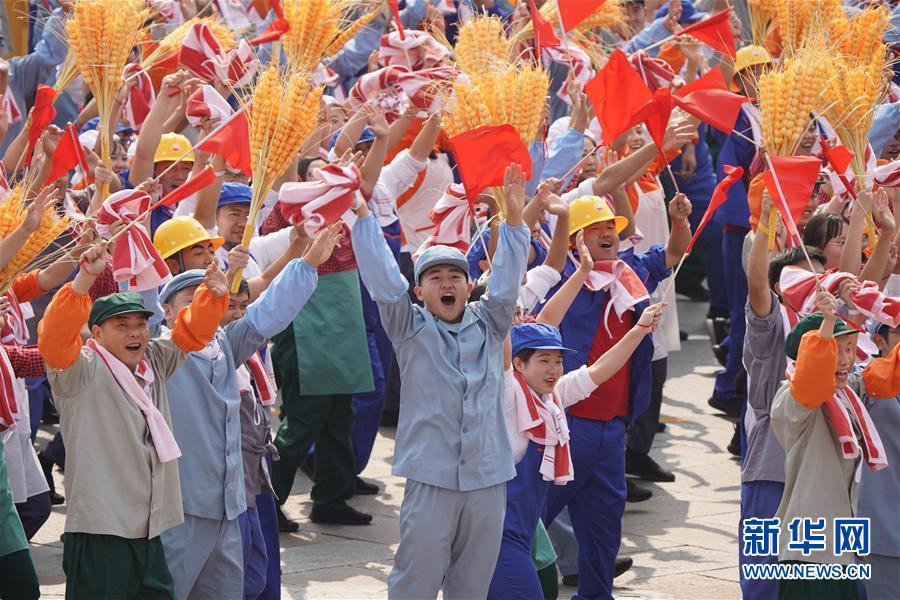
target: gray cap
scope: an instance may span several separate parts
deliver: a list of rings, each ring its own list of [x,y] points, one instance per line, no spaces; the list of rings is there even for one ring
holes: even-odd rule
[[[183,272],[176,276],[163,286],[159,294],[159,300],[160,304],[165,304],[178,292],[185,288],[198,286],[204,281],[205,275],[205,270],[197,269],[191,269]]]
[[[468,263],[464,254],[459,249],[444,245],[435,245],[428,248],[420,255],[415,265],[414,277],[417,285],[419,284],[421,275],[430,267],[441,265],[447,265],[455,267],[462,271],[468,279]]]

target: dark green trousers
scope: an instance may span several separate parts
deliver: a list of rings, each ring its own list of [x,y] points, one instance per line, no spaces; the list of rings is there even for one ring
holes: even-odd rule
[[[36,571],[28,549],[23,549],[0,557],[0,600],[30,600],[39,598],[40,592]]]
[[[284,503],[290,494],[296,473],[302,461],[305,460],[311,446],[315,443],[314,464],[315,476],[311,496],[314,511],[326,512],[341,507],[353,493],[355,478],[355,460],[351,442],[351,435],[354,418],[351,394],[321,395],[301,395],[296,353],[282,347],[282,351],[273,354],[277,382],[282,394],[281,422],[274,442],[280,457],[273,465],[271,477],[273,486],[280,503]]]
[[[815,580],[779,580],[778,600],[859,600],[861,582],[853,580],[833,580],[829,579]],[[783,561],[789,564],[797,563],[799,561]]]
[[[120,598],[151,599],[174,599],[174,585],[166,560],[163,547],[159,537],[151,539],[128,539],[115,536],[80,533],[65,533],[64,541],[63,569],[66,575],[66,599]]]

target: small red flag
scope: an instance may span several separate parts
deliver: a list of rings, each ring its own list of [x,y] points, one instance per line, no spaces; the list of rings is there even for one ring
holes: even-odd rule
[[[285,18],[275,18],[266,28],[262,33],[247,42],[252,46],[273,42],[281,38],[290,28],[289,23]]]
[[[734,167],[726,165],[722,167],[726,175],[717,185],[712,195],[709,205],[696,229],[690,242],[685,252],[686,254],[690,252],[703,229],[712,218],[717,209],[724,203],[727,198],[727,193],[731,186],[743,176],[744,172],[743,167]]]
[[[536,7],[534,0],[529,0],[529,7],[533,26],[534,34],[535,53],[539,61],[543,49],[548,48],[559,47],[561,42],[554,29],[550,21],[544,17]]]
[[[155,204],[153,208],[161,205],[168,206],[172,206],[215,182],[215,173],[211,166],[207,165],[203,170],[172,191]]]
[[[660,153],[663,153],[663,142],[673,107],[673,101],[669,87],[661,87],[655,91],[653,101],[638,113],[635,118],[645,123],[648,132],[651,138],[655,143]]]
[[[564,31],[568,31],[572,29],[583,21],[604,4],[606,0],[556,0],[561,23]]]
[[[58,95],[56,91],[52,88],[39,83],[38,85],[34,103],[30,117],[30,125],[28,133],[28,144],[26,149],[25,160],[26,166],[30,166],[32,154],[37,143],[44,131],[57,115],[57,112],[53,105]]]
[[[737,55],[733,35],[729,21],[730,8],[725,9],[703,20],[693,24],[681,30],[678,35],[690,35],[715,50],[733,58]]]
[[[743,104],[751,100],[747,97],[728,91],[722,72],[718,69],[711,69],[707,74],[677,90],[673,95],[674,103],[685,111],[727,135],[732,133],[738,115]]]
[[[641,121],[635,118],[640,111],[653,101],[653,95],[640,76],[631,65],[626,56],[620,49],[611,54],[607,63],[585,86],[585,91],[591,102],[602,130],[603,141],[608,145],[620,135]]]
[[[276,18],[283,19],[285,18],[282,5],[280,0],[270,0],[271,9],[272,9],[276,17]]]
[[[503,185],[505,169],[511,164],[520,164],[529,180],[531,176],[531,159],[527,148],[515,128],[509,124],[483,126],[451,137],[449,143],[470,204],[474,205],[478,196],[485,188]]]
[[[248,122],[243,112],[239,112],[231,116],[221,129],[196,147],[201,150],[222,156],[229,165],[239,169],[247,176],[252,176],[250,149],[250,142]]]
[[[833,147],[829,146],[827,141],[821,134],[819,137],[824,157],[838,175],[843,175],[849,166],[855,154],[843,145],[837,145]]]
[[[388,4],[393,15],[400,39],[405,41],[405,31],[402,24],[399,8],[397,0],[388,0]]]
[[[52,157],[51,167],[44,185],[49,185],[79,165],[86,166],[86,158],[75,128],[71,123],[68,123]]]
[[[789,232],[800,238],[796,225],[809,202],[811,195],[820,172],[821,162],[819,158],[807,156],[796,156],[788,157],[770,156],[770,169],[762,174],[768,191],[789,228]],[[778,191],[779,187],[784,192],[784,198]]]

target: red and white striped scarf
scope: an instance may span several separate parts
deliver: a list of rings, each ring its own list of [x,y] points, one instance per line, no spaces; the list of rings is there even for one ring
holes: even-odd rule
[[[2,98],[2,108],[6,113],[7,119],[9,124],[17,123],[22,120],[23,114],[16,101],[11,89],[8,86]]]
[[[570,45],[551,48],[543,48],[543,52],[553,61],[560,64],[568,66],[573,73],[574,79],[582,84],[582,89],[594,76],[595,72],[591,67],[591,62],[589,57],[581,48],[576,45]],[[567,104],[571,104],[568,87],[569,81],[567,78],[560,87],[556,94],[558,98]]]
[[[27,318],[15,293],[11,288],[4,293],[10,304],[10,312],[4,316],[4,322],[2,328],[0,328],[0,342],[8,344],[27,345],[29,338],[29,333],[27,325]]]
[[[449,84],[457,79],[459,72],[455,67],[441,67],[412,71],[408,67],[400,65],[392,65],[361,76],[350,90],[348,97],[350,109],[358,109],[368,103],[381,103],[388,116],[394,118],[403,113],[409,104],[431,114],[442,108],[441,95],[434,93],[433,86],[443,82]],[[385,96],[382,93],[389,89],[399,91],[399,94]],[[390,102],[389,106],[383,103]]]
[[[243,39],[230,51],[224,52],[208,25],[204,23],[196,23],[190,29],[183,42],[179,55],[179,63],[210,83],[215,80],[236,87],[241,87],[251,82],[259,65],[259,61],[251,46]]]
[[[557,485],[564,485],[574,478],[569,442],[569,432],[563,407],[555,391],[549,398],[537,396],[527,384],[520,372],[514,370],[514,376],[518,384],[515,389],[517,430],[522,435],[537,444],[545,446],[539,471],[545,481],[551,481]]]
[[[462,184],[455,184],[450,185],[429,213],[429,217],[434,226],[432,232],[415,253],[414,260],[429,247],[437,245],[445,245],[460,249],[464,254],[468,250],[470,243],[470,236],[473,217],[473,213]]]
[[[18,398],[15,372],[4,348],[0,345],[0,432],[14,428],[19,419]]]
[[[888,466],[884,448],[878,432],[866,408],[854,391],[849,386],[837,390],[834,396],[824,404],[826,413],[841,445],[842,455],[844,459],[854,459],[861,456],[873,472],[880,470]],[[853,429],[854,421],[859,428],[862,439],[862,444]]]
[[[113,274],[117,281],[128,281],[129,288],[134,291],[142,291],[155,288],[167,282],[171,277],[168,267],[153,244],[143,224],[134,224],[115,243],[112,255]],[[139,190],[122,190],[109,196],[104,202],[98,214],[97,232],[106,239],[113,237],[110,227],[117,219],[127,224],[147,211],[151,200],[149,195]]]
[[[900,188],[900,159],[879,166],[869,151],[867,155],[868,187],[875,185],[885,188]],[[851,195],[844,185],[839,176],[830,165],[823,168],[822,172],[828,179],[834,193],[846,202],[851,199]],[[855,185],[856,178],[849,166],[844,175],[851,186]]]
[[[396,30],[381,36],[379,51],[379,62],[385,66],[401,65],[413,70],[432,68],[442,63],[444,58],[449,55],[449,50],[429,34],[419,30],[405,30],[403,38]]]
[[[293,224],[303,222],[308,235],[313,236],[322,228],[335,222],[362,199],[359,189],[361,181],[361,174],[355,165],[344,166],[332,163],[315,171],[311,180],[304,182],[290,182],[283,184],[279,192],[278,201],[283,215]]]
[[[614,308],[617,318],[621,321],[624,314],[641,302],[648,301],[650,297],[648,290],[635,271],[624,261],[620,259],[615,260],[595,261],[593,270],[589,273],[584,285],[585,289],[592,291],[605,291],[609,297],[605,308],[602,322],[609,333],[608,320],[611,310]],[[580,263],[570,250],[569,259],[577,268]]]
[[[265,365],[259,353],[255,353],[247,360],[246,365],[253,381],[260,399],[260,403],[264,406],[272,406],[275,402],[277,391],[275,386],[269,375]]]
[[[189,124],[195,127],[200,126],[202,120],[207,118],[222,123],[233,114],[234,110],[212,85],[204,84],[192,93],[188,99],[185,114]]]
[[[155,376],[148,360],[143,358],[134,372],[91,337],[85,344],[97,353],[123,391],[134,403],[145,418],[153,445],[160,462],[168,462],[181,457],[181,451],[165,419],[150,397],[148,391],[149,387],[154,380]]]
[[[123,79],[127,80],[131,76],[136,77],[136,83],[130,90],[125,100],[123,111],[124,117],[131,127],[138,131],[148,115],[155,100],[155,94],[150,76],[139,64],[133,63],[126,66],[123,73]]]
[[[664,60],[650,56],[645,50],[640,50],[630,55],[629,61],[641,77],[652,93],[658,89],[670,87],[675,77],[675,74],[671,67]]]

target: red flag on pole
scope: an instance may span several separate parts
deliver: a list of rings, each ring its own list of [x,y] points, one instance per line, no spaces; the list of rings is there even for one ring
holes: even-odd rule
[[[556,0],[561,24],[564,31],[568,31],[572,29],[583,21],[604,4],[606,0]]]
[[[824,137],[820,135],[820,144],[825,158],[839,176],[844,175],[854,156],[854,153],[843,145],[837,145],[833,147],[829,146],[827,141]]]
[[[619,49],[611,54],[607,63],[585,87],[585,91],[591,102],[602,130],[603,141],[608,144],[641,120],[635,118],[640,111],[653,101],[653,95],[640,76],[630,64],[625,54]]]
[[[663,142],[673,107],[673,102],[670,90],[667,86],[655,90],[653,101],[638,113],[635,118],[645,123],[648,132],[651,138],[655,143],[660,153],[663,153]]]
[[[222,156],[229,165],[239,169],[247,176],[252,176],[250,149],[250,142],[248,122],[244,113],[240,112],[235,115],[217,132],[198,146],[198,149]]]
[[[718,69],[711,69],[708,73],[696,80],[678,89],[673,95],[673,100],[676,105],[697,118],[729,136],[732,132],[737,118],[743,104],[751,100],[747,97],[728,91],[722,72]]]
[[[505,169],[510,164],[520,164],[528,180],[531,176],[531,161],[528,149],[513,126],[508,124],[483,126],[451,137],[449,143],[470,204],[474,204],[479,194],[488,187],[503,185]]]
[[[768,158],[769,168],[763,175],[767,190],[784,218],[786,225],[792,228],[790,232],[800,238],[796,225],[808,203],[818,177],[821,166],[821,162],[818,158],[809,156],[801,156],[783,157],[773,156]]]
[[[743,167],[734,167],[726,165],[722,168],[727,175],[717,185],[712,195],[709,205],[696,229],[690,242],[685,252],[686,254],[690,252],[703,229],[711,219],[718,208],[724,203],[727,198],[727,193],[731,186],[743,176],[744,172]]]
[[[729,21],[730,8],[725,9],[703,20],[689,26],[680,31],[678,35],[689,35],[717,51],[727,55],[734,59],[736,55],[736,49],[733,35]]]
[[[191,195],[212,184],[215,182],[215,173],[211,166],[207,165],[203,170],[172,191],[155,204],[153,208],[162,205],[169,206],[173,206]]]
[[[44,185],[49,185],[79,165],[86,166],[86,158],[75,128],[71,123],[68,123],[52,157],[51,167]],[[85,173],[86,176],[90,174]]]
[[[30,116],[30,125],[28,133],[28,143],[25,156],[25,165],[29,167],[34,149],[43,132],[56,116],[57,112],[53,105],[58,95],[56,91],[52,88],[38,83],[34,104]]]
[[[534,34],[535,53],[539,62],[543,48],[559,47],[561,42],[554,29],[550,21],[544,17],[536,7],[534,0],[529,0],[529,7],[533,26]]]

